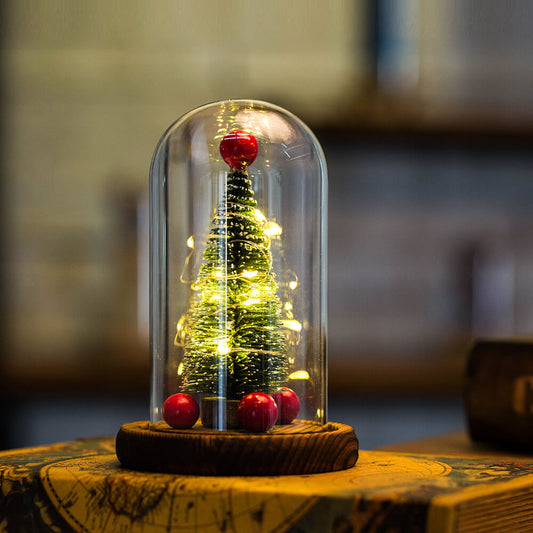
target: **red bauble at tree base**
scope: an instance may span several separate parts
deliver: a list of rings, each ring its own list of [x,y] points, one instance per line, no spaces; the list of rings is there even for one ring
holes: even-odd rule
[[[233,169],[243,169],[253,163],[256,158],[258,151],[258,145],[257,141],[253,135],[245,131],[239,130],[235,130],[225,135],[220,144],[220,153],[225,162]]]
[[[190,428],[195,424],[199,417],[199,408],[198,404],[192,396],[184,393],[177,393],[167,398],[164,403],[162,409],[163,418],[173,429],[185,429]]]
[[[265,432],[272,428],[276,422],[278,414],[277,406],[272,396],[261,392],[255,392],[245,395],[240,402],[237,411],[237,415],[239,422],[244,429],[255,432]]]
[[[300,401],[295,392],[291,389],[286,387],[282,387],[275,393],[271,395],[275,401],[278,408],[278,422],[282,424],[289,424],[297,417],[300,409]]]

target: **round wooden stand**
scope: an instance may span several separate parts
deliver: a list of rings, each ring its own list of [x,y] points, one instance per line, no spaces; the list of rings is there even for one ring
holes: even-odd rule
[[[155,424],[145,421],[124,424],[118,432],[116,440],[116,451],[118,459],[124,467],[136,470],[180,474],[203,475],[262,475],[307,474],[342,470],[354,466],[358,457],[358,440],[353,429],[347,425],[335,423],[320,425],[299,420],[285,426],[277,426],[267,433],[261,434],[237,430],[219,431],[204,428],[199,425],[187,430],[175,430],[163,422]]]

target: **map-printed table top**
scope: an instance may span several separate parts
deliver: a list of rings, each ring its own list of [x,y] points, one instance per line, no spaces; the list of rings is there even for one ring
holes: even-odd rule
[[[379,451],[361,451],[358,463],[352,468],[339,472],[298,476],[248,477],[210,477],[144,473],[123,469],[116,458],[113,437],[106,437],[0,452],[0,532],[144,532],[216,533],[223,532],[307,532],[352,531],[356,532],[401,531],[461,531],[461,520],[474,520],[479,506],[490,500],[492,508],[520,510],[522,505],[533,508],[533,461],[514,461],[420,455]],[[533,526],[532,511],[524,515],[524,524]]]

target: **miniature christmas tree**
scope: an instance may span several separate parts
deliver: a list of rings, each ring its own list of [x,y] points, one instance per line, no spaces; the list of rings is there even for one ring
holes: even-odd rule
[[[257,153],[257,140],[247,132],[235,131],[225,136],[220,145],[221,155],[231,169],[227,177],[227,191],[215,212],[199,272],[192,287],[194,291],[187,315],[182,376],[184,392],[221,396],[231,399],[239,399],[251,392],[273,393],[286,382],[288,362],[281,320],[281,302],[278,295],[278,286],[272,266],[272,258],[266,218],[258,209],[246,167],[254,161]]]

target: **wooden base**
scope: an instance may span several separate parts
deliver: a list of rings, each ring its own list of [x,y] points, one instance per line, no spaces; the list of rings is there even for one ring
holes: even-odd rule
[[[198,475],[264,475],[307,474],[342,470],[354,466],[358,457],[358,440],[353,429],[347,425],[335,423],[320,425],[311,422],[297,421],[285,426],[277,426],[268,433],[262,434],[239,431],[218,431],[205,428],[199,425],[187,430],[175,430],[163,422],[155,424],[146,421],[126,424],[121,427],[116,437],[116,451],[118,459],[125,468],[155,472]]]

